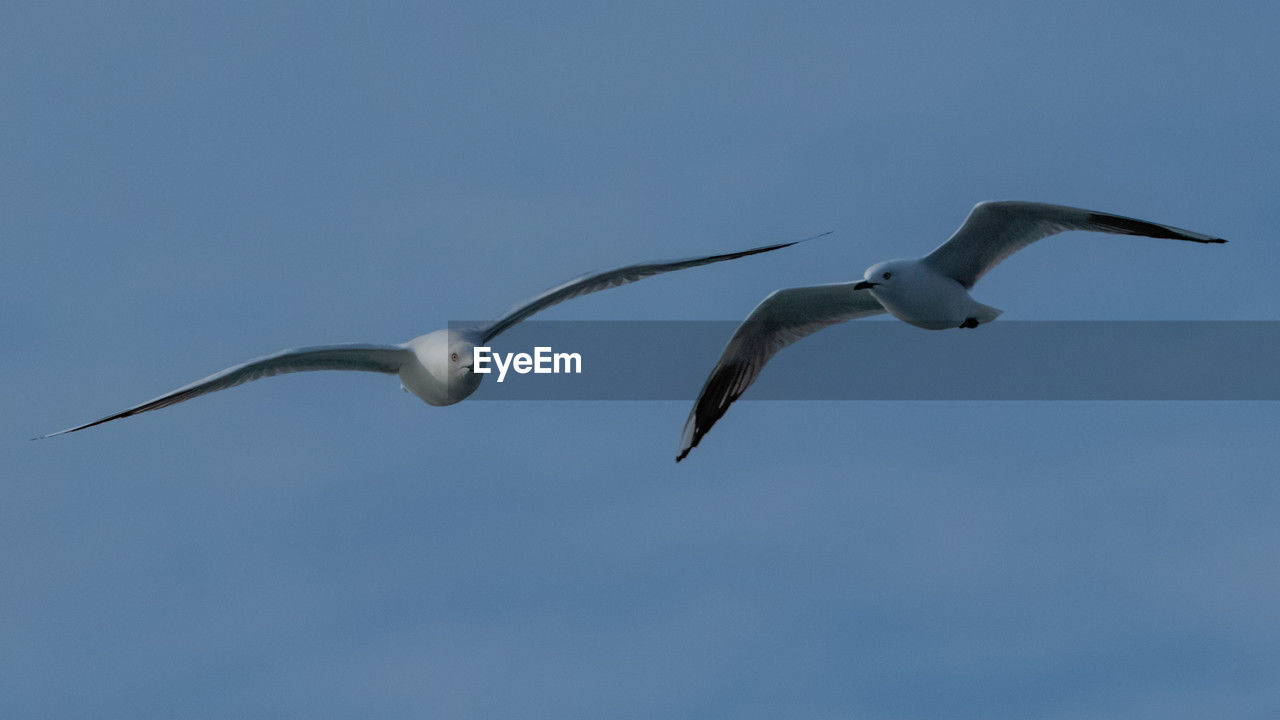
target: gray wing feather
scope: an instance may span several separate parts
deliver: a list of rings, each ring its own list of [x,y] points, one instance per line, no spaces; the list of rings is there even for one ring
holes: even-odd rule
[[[865,290],[853,290],[854,282],[778,290],[766,297],[737,329],[703,387],[684,425],[677,462],[684,459],[728,408],[756,379],[767,362],[781,349],[828,326],[884,312],[884,308]]]
[[[1201,243],[1225,243],[1223,239],[1174,227],[1117,215],[1058,205],[1011,201],[978,203],[952,237],[924,258],[924,262],[970,288],[990,269],[1015,252],[1044,237],[1071,230],[1081,230],[1182,240]]]
[[[602,272],[585,274],[553,288],[511,309],[507,314],[484,329],[481,336],[481,344],[485,344],[502,332],[521,321],[543,310],[572,298],[620,286],[663,273],[695,267],[777,250],[830,234],[829,232],[802,240],[765,246],[737,252],[670,261],[661,261],[627,266]]]
[[[229,388],[258,379],[293,372],[329,370],[363,371],[396,374],[404,363],[412,359],[412,352],[401,346],[350,344],[342,345],[309,347],[286,350],[237,365],[128,409],[79,426],[69,428],[32,439],[41,439],[74,432],[117,419],[170,406],[198,396]]]

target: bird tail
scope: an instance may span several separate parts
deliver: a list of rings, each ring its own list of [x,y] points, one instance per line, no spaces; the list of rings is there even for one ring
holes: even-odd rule
[[[973,308],[974,316],[979,324],[984,324],[995,320],[1003,311],[999,309],[979,303],[974,302]]]

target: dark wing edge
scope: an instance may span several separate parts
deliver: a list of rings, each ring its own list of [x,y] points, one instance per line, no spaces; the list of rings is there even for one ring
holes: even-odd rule
[[[1226,239],[1207,235],[1183,229],[1128,217],[1098,212],[1089,212],[1088,218],[1089,228],[1111,233],[1179,240],[1208,244],[1224,244],[1228,242]]]
[[[507,314],[484,329],[481,334],[481,344],[485,344],[510,327],[541,311],[570,299],[635,282],[642,279],[665,273],[749,256],[774,251],[828,235],[834,231],[828,231],[811,237],[789,242],[769,245],[736,252],[670,261],[661,261],[632,265],[601,272],[585,274],[548,290],[537,296],[511,309]]]
[[[229,388],[259,379],[292,372],[331,370],[362,371],[397,374],[401,366],[413,358],[413,352],[402,346],[390,345],[347,344],[341,345],[308,347],[285,350],[231,367],[138,405],[88,423],[32,438],[38,440],[79,431],[114,420],[166,407],[209,393]]]
[[[1171,226],[1113,214],[1066,206],[1016,201],[991,201],[977,204],[951,238],[936,248],[923,259],[925,263],[970,288],[992,267],[1019,250],[1045,237],[1070,230],[1080,230],[1218,244],[1228,242],[1224,239]]]
[[[883,307],[865,290],[853,290],[854,282],[779,290],[767,296],[752,312],[734,333],[699,394],[683,427],[677,462],[684,460],[712,427],[757,378],[765,365],[781,349],[828,326],[884,312]]]

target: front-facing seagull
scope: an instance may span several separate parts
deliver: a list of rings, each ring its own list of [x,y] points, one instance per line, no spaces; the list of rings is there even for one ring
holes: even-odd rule
[[[655,275],[777,250],[804,241],[796,241],[765,246],[743,251],[678,260],[638,264],[584,275],[564,283],[512,308],[506,315],[484,327],[464,330],[440,329],[398,345],[347,344],[290,349],[237,365],[133,407],[88,423],[34,438],[39,439],[74,432],[114,420],[165,407],[202,395],[266,377],[292,372],[330,370],[364,371],[398,375],[403,387],[430,405],[439,406],[454,404],[466,398],[478,388],[484,375],[472,372],[474,347],[486,345],[499,334],[532,315],[571,298],[631,283]]]
[[[925,257],[884,261],[867,268],[862,281],[777,290],[760,303],[736,331],[707,380],[683,428],[677,463],[685,458],[734,401],[752,384],[770,358],[783,348],[827,326],[885,312],[924,329],[972,328],[995,319],[1002,311],[975,301],[968,293],[980,277],[1005,258],[1039,239],[1072,229],[1210,243],[1225,243],[1223,239],[1177,228],[1121,216],[1058,205],[1009,201],[979,203],[952,237]]]

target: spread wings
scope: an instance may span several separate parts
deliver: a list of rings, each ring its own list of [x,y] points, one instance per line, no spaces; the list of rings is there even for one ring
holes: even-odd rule
[[[237,365],[133,407],[88,423],[35,438],[40,439],[74,432],[117,419],[173,405],[195,397],[263,378],[293,372],[327,370],[365,371],[396,374],[404,363],[413,360],[413,352],[401,346],[351,344],[343,345],[309,347],[286,350]]]
[[[511,309],[506,315],[483,330],[480,344],[486,344],[497,335],[521,321],[543,310],[570,299],[595,292],[627,284],[659,274],[748,256],[773,251],[794,245],[805,240],[764,246],[743,251],[670,261],[661,261],[631,265],[602,272],[586,274],[555,287]],[[829,232],[806,239],[826,236]]]
[[[684,459],[728,408],[756,379],[765,365],[778,351],[808,335],[831,325],[884,312],[883,307],[865,290],[854,290],[855,282],[777,290],[758,305],[736,331],[704,385],[684,426],[677,462]]]
[[[1223,239],[1169,226],[1121,216],[1065,206],[1029,202],[1002,201],[981,203],[975,206],[964,223],[952,237],[924,258],[924,262],[969,288],[990,269],[1015,252],[1044,237],[1071,230],[1082,230],[1173,239],[1203,243],[1225,243]]]

